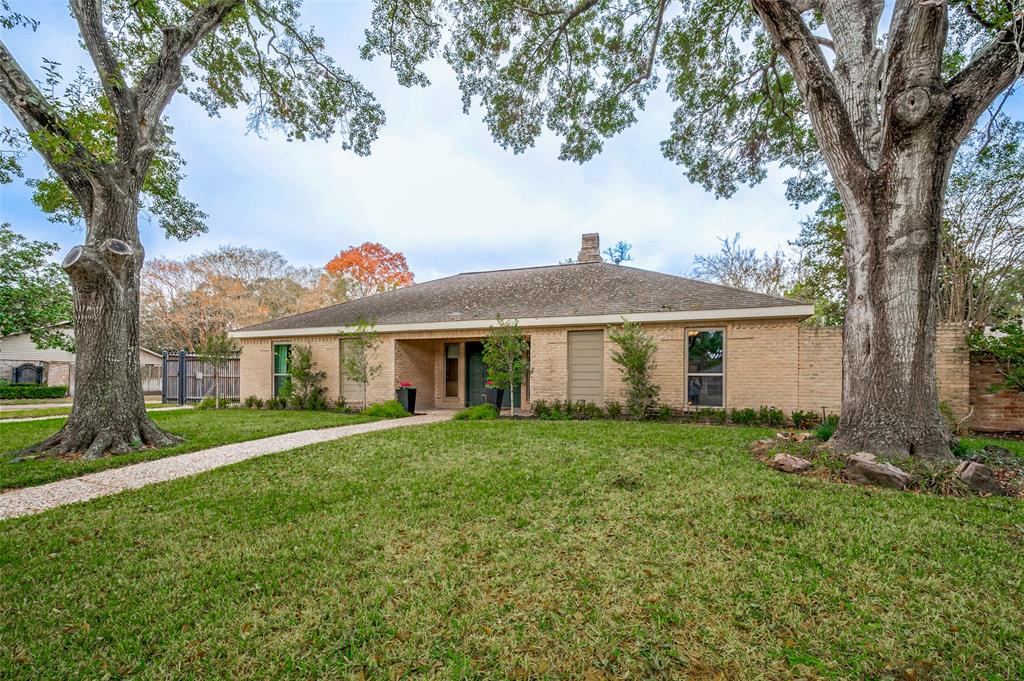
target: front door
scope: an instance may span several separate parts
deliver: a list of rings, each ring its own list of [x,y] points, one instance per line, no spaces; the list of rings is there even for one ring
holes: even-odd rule
[[[483,360],[483,343],[476,341],[467,341],[465,345],[466,369],[466,403],[471,406],[486,403],[486,395],[487,367]],[[502,408],[508,408],[510,404],[510,395],[506,389],[503,399]],[[521,407],[520,387],[518,385],[515,394],[515,407]]]

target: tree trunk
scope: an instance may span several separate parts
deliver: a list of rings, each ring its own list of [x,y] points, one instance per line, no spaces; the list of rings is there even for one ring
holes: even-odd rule
[[[865,451],[892,456],[939,460],[951,458],[950,439],[940,414],[936,385],[935,349],[937,310],[936,299],[942,200],[953,154],[936,136],[923,133],[886,158],[886,162],[859,187],[839,184],[848,216],[846,259],[848,275],[848,307],[844,324],[842,410],[834,445],[840,451]]]
[[[139,356],[139,281],[144,252],[138,238],[137,215],[137,193],[98,189],[88,225],[86,244],[72,248],[62,264],[71,279],[74,304],[76,357],[75,376],[76,389],[71,414],[60,431],[36,448],[41,451],[56,453],[84,452],[86,459],[121,453],[145,446],[166,446],[182,440],[159,429],[145,411]]]

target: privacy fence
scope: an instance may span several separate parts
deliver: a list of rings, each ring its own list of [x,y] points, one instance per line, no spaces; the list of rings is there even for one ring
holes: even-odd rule
[[[203,361],[195,354],[186,352],[170,353],[165,352],[163,361],[162,402],[167,403],[187,404],[199,402],[206,397],[213,397],[215,393],[215,373],[221,399],[240,400],[240,358],[234,357],[215,369],[213,365]]]

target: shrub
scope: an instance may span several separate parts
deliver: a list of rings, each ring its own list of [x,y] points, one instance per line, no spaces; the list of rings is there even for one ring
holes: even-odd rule
[[[774,407],[765,406],[761,406],[758,412],[758,419],[759,423],[766,426],[777,427],[785,425],[786,421],[785,414],[781,410]]]
[[[731,412],[730,418],[732,422],[741,425],[749,426],[754,424],[758,418],[757,412],[751,408],[737,409],[733,408]]]
[[[613,419],[613,420],[621,418],[623,411],[622,405],[616,401],[608,401],[605,406],[605,414],[608,419]]]
[[[378,418],[398,418],[412,416],[409,412],[405,410],[397,400],[389,400],[384,402],[372,405],[361,412],[365,415]]]
[[[211,396],[209,396],[202,399],[195,407],[195,409],[202,410],[208,409],[223,408],[231,405],[231,401],[227,398],[222,398],[216,399]]]
[[[667,421],[671,418],[672,414],[671,407],[667,404],[660,404],[658,411],[658,419],[662,421]]]
[[[728,418],[729,414],[725,409],[719,409],[708,407],[704,407],[687,413],[687,420],[698,423],[702,423],[722,425],[726,423]]]
[[[66,397],[68,389],[67,386],[52,386],[32,384],[9,384],[5,385],[0,385],[0,399],[26,399],[55,398]]]
[[[283,409],[287,406],[287,402],[285,398],[279,396],[275,396],[267,399],[265,403],[265,407],[270,410],[274,410]]]
[[[655,367],[655,354],[657,347],[655,340],[637,323],[624,320],[621,328],[610,328],[608,336],[619,347],[612,352],[612,359],[619,366],[628,389],[626,408],[634,419],[643,419],[655,409],[660,391],[660,386],[652,382],[652,374]]]
[[[248,395],[243,401],[244,407],[251,409],[258,409],[262,408],[263,404],[263,400],[254,395]]]
[[[811,429],[818,425],[820,421],[819,416],[814,412],[810,411],[794,410],[791,415],[791,419],[795,428],[800,429]]]
[[[292,349],[292,355],[288,369],[289,381],[287,381],[288,389],[288,407],[295,409],[325,410],[327,405],[324,395],[326,391],[322,384],[326,377],[326,372],[313,370],[315,365],[313,360],[311,347],[302,345],[294,345]]]
[[[830,414],[816,427],[814,432],[816,437],[823,442],[830,440],[838,426],[839,420],[838,415]]]
[[[490,404],[479,404],[462,410],[455,413],[453,417],[454,420],[489,420],[498,418],[499,414],[497,408]]]

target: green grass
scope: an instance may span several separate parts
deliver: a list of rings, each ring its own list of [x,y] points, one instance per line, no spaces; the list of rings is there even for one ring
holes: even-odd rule
[[[260,411],[244,409],[226,409],[215,411],[175,410],[153,413],[152,417],[161,428],[184,437],[184,443],[168,448],[146,450],[94,460],[51,458],[10,462],[11,457],[0,454],[0,489],[31,486],[92,472],[229,443],[251,440],[295,431],[364,422],[372,419],[355,415],[330,412],[278,411]],[[63,420],[48,419],[40,421],[0,424],[0,452],[12,452],[42,441],[61,427]]]
[[[1004,448],[1019,456],[1024,457],[1024,440],[976,436],[962,438],[961,441],[971,449],[980,449],[988,445],[992,445]]]
[[[1021,678],[1024,672],[1024,508],[1019,500],[937,497],[839,485],[773,472],[746,453],[745,443],[773,431],[637,423],[492,421],[450,423],[371,434],[252,460],[209,473],[4,523],[0,532],[0,678],[272,678],[718,678],[893,678],[912,670],[916,678]]]
[[[35,409],[25,409],[0,411],[0,421],[4,420],[41,417],[58,416],[64,416],[70,413],[71,405],[64,407],[55,407]],[[176,407],[179,405],[173,404],[161,404],[155,403],[146,405],[146,410],[157,410]]]

